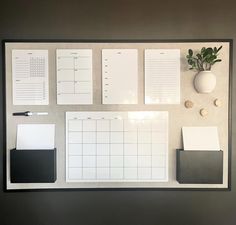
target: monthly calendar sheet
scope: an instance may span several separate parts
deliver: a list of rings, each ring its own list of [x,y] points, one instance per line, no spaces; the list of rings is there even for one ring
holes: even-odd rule
[[[141,111],[137,112],[66,112],[66,182],[148,182],[146,181],[163,182],[168,181],[168,112],[164,111],[148,111],[144,112]]]

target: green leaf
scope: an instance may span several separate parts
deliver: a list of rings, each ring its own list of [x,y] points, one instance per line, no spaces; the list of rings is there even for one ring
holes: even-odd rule
[[[193,65],[194,63],[195,62],[191,59],[189,59],[188,62],[189,65]]]
[[[193,50],[191,49],[189,49],[188,52],[190,56],[193,56]]]
[[[216,55],[212,55],[210,56],[209,56],[208,60],[211,62],[215,60],[217,57]]]
[[[217,53],[221,50],[223,46],[221,46],[217,49]]]
[[[203,52],[203,56],[204,58],[208,56],[209,54],[207,49]]]
[[[218,62],[219,62],[223,61],[221,59],[217,59],[213,61],[212,64],[212,65]]]
[[[215,55],[208,55],[206,58],[206,62],[211,63],[218,57]]]
[[[196,54],[196,56],[199,57],[197,58],[201,60],[202,58],[201,54],[197,53],[199,54]]]
[[[218,50],[215,46],[214,49],[214,54],[217,55]]]
[[[212,54],[213,53],[213,49],[211,48],[207,48],[206,50],[208,54]]]

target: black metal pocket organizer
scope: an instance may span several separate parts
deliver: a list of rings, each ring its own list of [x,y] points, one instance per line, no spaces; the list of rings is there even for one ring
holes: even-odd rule
[[[54,183],[56,180],[56,149],[42,150],[22,150],[12,149],[10,152],[10,177],[12,183]]]
[[[223,184],[223,151],[189,151],[178,149],[177,152],[177,159],[176,166],[177,164],[176,173],[178,183],[193,184]]]

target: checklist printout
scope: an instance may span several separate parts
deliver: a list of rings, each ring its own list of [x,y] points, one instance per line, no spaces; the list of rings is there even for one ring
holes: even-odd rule
[[[102,92],[103,104],[137,104],[138,102],[138,49],[102,49]]]
[[[168,181],[168,112],[164,111],[148,111],[144,112],[141,111],[137,112],[66,112],[66,181],[69,182],[158,182],[164,182]]]

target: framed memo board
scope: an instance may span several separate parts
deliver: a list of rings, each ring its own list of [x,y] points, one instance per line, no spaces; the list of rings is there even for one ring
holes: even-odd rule
[[[104,41],[61,41],[7,40],[3,42],[4,52],[5,77],[6,121],[6,190],[31,189],[63,189],[86,188],[154,188],[183,190],[188,189],[215,189],[224,190],[230,188],[231,123],[232,40],[173,40]],[[55,124],[55,128],[56,166],[55,170],[56,178],[53,182],[12,182],[11,175],[11,150],[16,148],[17,124]],[[218,127],[220,147],[222,151],[222,182],[214,183],[184,183],[178,182],[176,149],[183,149],[181,130],[183,126]],[[223,46],[219,55],[222,61],[214,66],[212,71],[216,74],[217,83],[214,91],[209,94],[200,94],[195,91],[193,84],[194,77],[196,73],[188,70],[186,58],[187,53],[190,48],[196,51],[204,47],[216,47]],[[168,58],[173,74],[178,74],[179,79],[174,80],[166,78],[165,91],[173,84],[176,89],[172,88],[167,97],[163,94],[157,102],[150,102],[150,94],[159,94],[157,89],[148,89],[147,68],[148,60],[153,50],[170,51],[175,60]],[[13,76],[17,68],[13,65],[16,59],[23,53],[38,54],[37,61],[31,63],[27,72],[42,78],[41,72],[45,75],[44,89],[38,89],[37,93],[41,93],[36,103],[26,103],[21,91],[16,92],[16,81]],[[90,72],[81,72],[81,80],[76,80],[76,72],[69,73],[67,66],[73,67],[73,71],[77,71],[79,62],[75,56],[72,62],[66,60],[70,57],[71,52],[79,56]],[[48,112],[47,116],[12,116],[14,112]],[[194,108],[188,109],[184,106],[185,100],[191,100],[194,104]],[[198,113],[203,108],[208,111],[208,115],[203,117]],[[217,108],[214,104],[214,99],[219,99],[222,105]],[[63,77],[67,76],[73,80],[71,87]],[[29,88],[40,88],[34,84]],[[108,75],[113,74],[112,80]],[[156,123],[163,125],[156,127]],[[155,149],[162,149],[156,153]],[[131,98],[125,98],[130,94]]]

